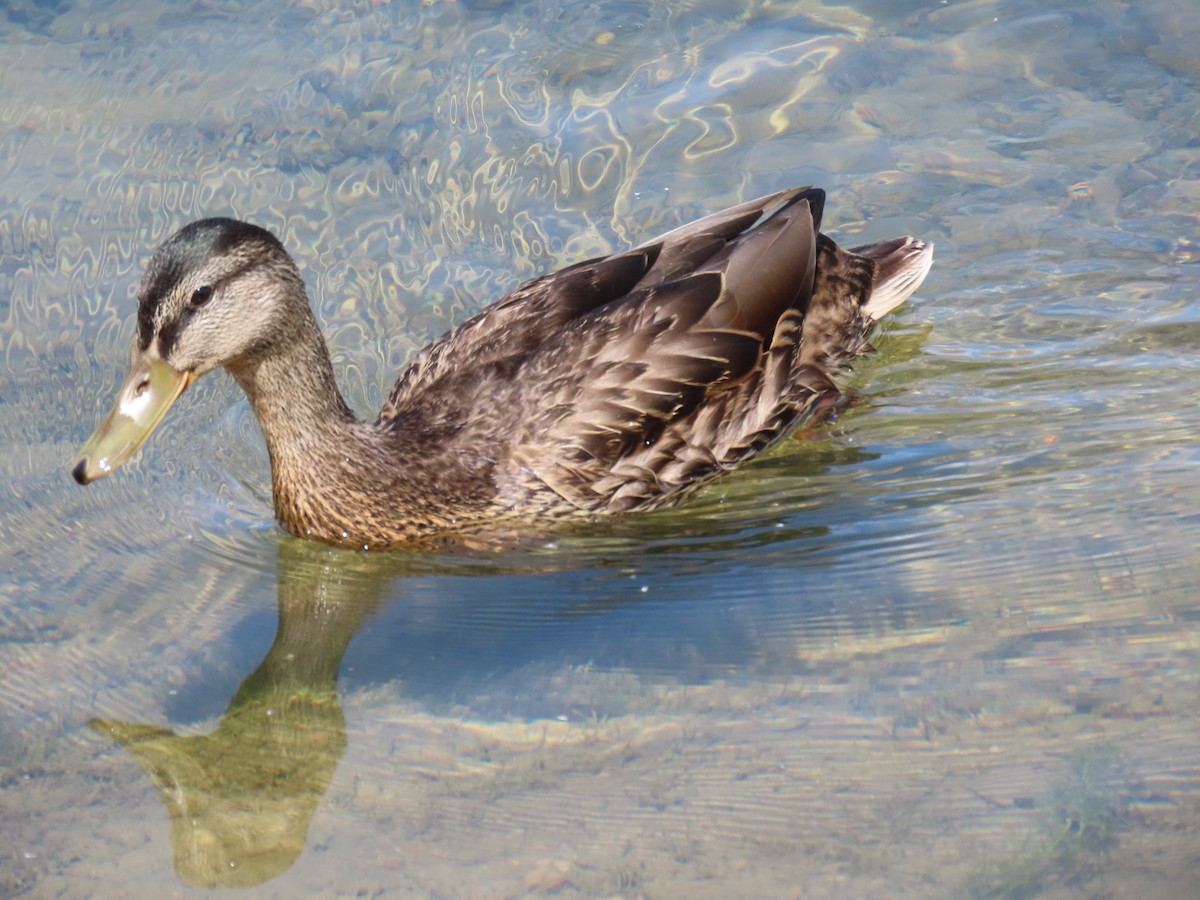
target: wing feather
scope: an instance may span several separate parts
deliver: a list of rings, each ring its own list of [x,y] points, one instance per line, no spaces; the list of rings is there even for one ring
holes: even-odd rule
[[[531,282],[446,335],[420,355],[398,381],[379,416],[383,424],[435,440],[446,458],[487,456],[495,473],[497,501],[528,506],[535,495],[547,510],[621,510],[673,502],[690,489],[762,449],[815,410],[837,400],[836,375],[849,360],[870,348],[865,338],[874,320],[911,293],[927,272],[932,247],[907,238],[845,251],[819,232],[825,193],[804,188],[763,197],[683,226],[623,254],[585,262]]]

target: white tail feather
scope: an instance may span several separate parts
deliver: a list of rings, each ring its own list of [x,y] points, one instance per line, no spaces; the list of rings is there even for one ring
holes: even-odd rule
[[[864,307],[865,314],[873,321],[877,321],[904,302],[917,290],[929,271],[933,260],[934,244],[909,237],[904,237],[852,249],[854,253],[870,258],[876,262],[877,270],[871,295]]]

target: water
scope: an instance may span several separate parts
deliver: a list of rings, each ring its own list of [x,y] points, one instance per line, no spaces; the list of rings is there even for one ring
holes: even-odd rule
[[[1174,2],[1070,4],[1032,2],[672,4],[338,3],[199,5],[67,1],[0,12],[0,536],[0,793],[3,897],[178,896],[255,883],[255,896],[996,897],[1196,894],[1200,640],[1197,239],[1200,12]],[[297,256],[351,404],[369,416],[418,347],[531,275],[623,246],[726,204],[803,182],[829,189],[826,229],[853,242],[911,233],[937,241],[936,265],[916,299],[892,319],[852,379],[863,400],[831,427],[803,435],[674,511],[601,523],[503,553],[350,555],[285,539],[271,521],[266,455],[244,399],[225,375],[209,376],[185,396],[133,466],[85,491],[69,481],[67,463],[109,404],[133,339],[133,292],[152,247],[191,218],[232,213],[276,230]]]

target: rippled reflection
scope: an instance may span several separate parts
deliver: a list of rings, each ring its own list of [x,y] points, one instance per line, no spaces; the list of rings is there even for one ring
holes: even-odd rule
[[[262,884],[284,873],[305,849],[309,824],[346,749],[345,723],[336,689],[337,674],[346,648],[375,599],[338,591],[338,581],[318,565],[305,565],[304,545],[288,541],[282,546],[279,586],[279,619],[275,640],[258,668],[241,683],[215,731],[209,734],[184,736],[158,726],[96,718],[88,724],[128,750],[152,779],[169,813],[176,873],[187,882],[204,887],[248,887]]]

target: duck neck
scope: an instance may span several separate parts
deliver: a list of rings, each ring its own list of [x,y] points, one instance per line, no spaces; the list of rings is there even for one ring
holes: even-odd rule
[[[325,342],[308,310],[295,331],[273,345],[268,353],[257,355],[248,363],[228,366],[229,371],[246,393],[259,421],[270,450],[286,457],[304,454],[324,441],[341,439],[347,429],[357,421],[338,389]]]
[[[343,533],[336,507],[348,459],[370,456],[376,429],[358,421],[339,391],[325,342],[308,307],[296,318],[293,331],[265,352],[244,363],[227,367],[246,394],[260,424],[270,456],[276,517],[295,534],[329,540]],[[320,521],[320,534],[312,529]]]

